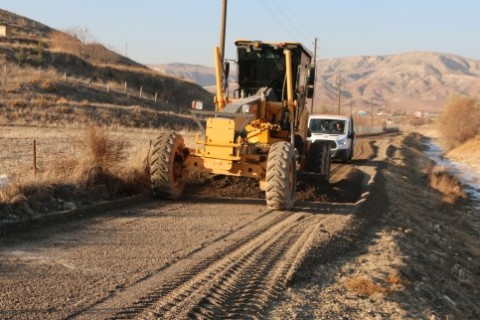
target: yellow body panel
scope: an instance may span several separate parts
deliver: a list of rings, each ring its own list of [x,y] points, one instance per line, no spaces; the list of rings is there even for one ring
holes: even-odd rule
[[[234,144],[233,138],[234,140],[235,128],[235,122],[233,119],[225,118],[207,118],[206,135],[206,144],[220,145],[229,144]]]
[[[229,170],[232,165],[232,160],[236,160],[240,159],[234,154],[234,149],[235,121],[227,118],[209,118],[207,121],[206,131],[205,148],[203,154],[205,159],[204,164],[205,167],[212,170]]]

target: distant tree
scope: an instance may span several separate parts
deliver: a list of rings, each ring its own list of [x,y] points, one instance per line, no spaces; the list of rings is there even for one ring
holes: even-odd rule
[[[77,26],[73,26],[64,31],[71,36],[77,39],[84,44],[90,44],[96,42],[95,38],[89,30],[88,28],[84,28]]]
[[[454,96],[449,99],[438,120],[438,128],[442,136],[444,143],[448,149],[454,148],[468,140],[480,134],[480,103],[477,98],[466,96]]]

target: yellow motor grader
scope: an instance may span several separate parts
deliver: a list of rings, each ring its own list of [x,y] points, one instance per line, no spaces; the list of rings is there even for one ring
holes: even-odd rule
[[[228,78],[228,63],[222,63],[219,47],[214,49],[216,76],[216,95],[214,99],[215,111],[202,110],[202,103],[192,103],[192,113],[201,130],[201,134],[196,136],[195,146],[186,146],[181,135],[174,132],[161,133],[154,143],[151,156],[151,188],[153,195],[161,198],[176,199],[182,195],[188,174],[192,171],[252,178],[257,179],[261,190],[265,192],[268,207],[274,209],[288,209],[293,206],[295,198],[297,172],[304,172],[318,176],[318,183],[328,181],[330,173],[330,146],[328,142],[320,141],[313,143],[307,140],[308,133],[307,122],[309,114],[306,105],[307,98],[312,98],[315,70],[312,66],[312,54],[299,43],[268,43],[244,40],[235,42],[238,55],[238,86],[229,97],[225,78]]]

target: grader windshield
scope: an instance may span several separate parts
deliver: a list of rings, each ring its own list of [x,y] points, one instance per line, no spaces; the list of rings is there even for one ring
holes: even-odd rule
[[[292,77],[298,88],[302,83],[296,83],[296,79],[304,79],[307,77],[298,77],[299,69],[307,72],[310,65],[311,56],[300,44],[294,43],[284,43],[278,44],[264,43],[257,41],[236,41],[238,60],[238,81],[241,95],[245,97],[252,95],[257,94],[260,89],[271,88],[268,99],[271,101],[283,101],[285,94],[285,82],[286,70],[284,50],[288,48],[292,53]],[[298,68],[302,66],[305,68]]]

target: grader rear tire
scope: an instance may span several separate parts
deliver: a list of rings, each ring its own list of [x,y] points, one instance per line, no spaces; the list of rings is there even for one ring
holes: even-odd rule
[[[266,196],[267,206],[272,209],[282,210],[291,208],[294,204],[296,187],[296,167],[294,147],[291,143],[285,142],[277,142],[271,146],[267,161],[266,184]]]
[[[183,138],[179,135],[173,132],[164,132],[155,141],[152,151],[152,158],[150,166],[151,188],[152,193],[155,197],[167,199],[178,199],[183,192],[187,175],[187,173],[183,166],[184,151],[185,147]]]

